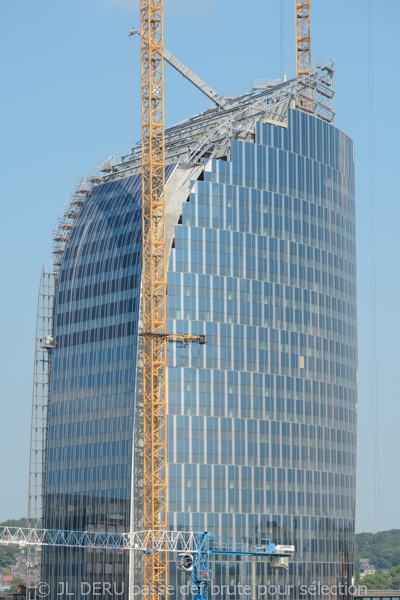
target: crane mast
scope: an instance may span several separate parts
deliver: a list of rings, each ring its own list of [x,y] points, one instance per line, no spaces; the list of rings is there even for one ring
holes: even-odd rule
[[[310,73],[311,69],[311,56],[310,23],[310,0],[295,0],[296,8],[296,77]]]
[[[144,441],[143,458],[144,486],[144,529],[158,532],[167,531],[167,465],[166,442],[166,290],[165,239],[165,203],[164,196],[165,174],[163,41],[163,0],[140,0],[141,29],[141,90],[142,112],[142,212],[143,272],[142,278],[143,310],[143,418]],[[159,588],[167,585],[167,556],[165,548],[144,554],[144,580],[145,590],[157,590],[152,598],[160,598]]]
[[[310,4],[311,0],[295,0],[296,16],[296,77],[304,76],[311,72],[311,41],[310,18]],[[307,110],[311,111],[311,91],[309,87],[302,85],[298,92],[298,97],[297,101],[299,106]]]
[[[167,339],[181,338],[184,342],[195,341],[205,344],[204,336],[174,336],[166,334],[166,272],[165,249],[165,198],[164,84],[163,5],[163,0],[140,0],[142,140],[142,191],[143,293],[143,424],[144,446],[143,452],[144,494],[144,529],[161,533],[167,531],[167,443],[166,350]],[[296,77],[304,76],[311,72],[310,14],[310,0],[295,0],[296,12]],[[167,547],[159,546],[144,553],[144,580],[145,590],[151,590],[152,598],[159,599],[162,595],[161,590],[167,587]],[[299,87],[297,95],[298,106],[311,113],[311,88],[303,83]]]

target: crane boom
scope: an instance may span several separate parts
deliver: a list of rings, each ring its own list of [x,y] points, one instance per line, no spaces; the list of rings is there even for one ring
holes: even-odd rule
[[[205,95],[221,108],[225,109],[228,105],[228,101],[226,100],[192,71],[183,63],[170,52],[166,49],[164,49],[164,59],[174,68],[187,79]]]
[[[143,450],[144,504],[144,529],[162,532],[167,529],[167,466],[166,443],[166,283],[165,246],[165,202],[164,197],[165,175],[163,37],[163,0],[140,0],[141,28],[142,166],[142,219],[143,267],[142,283],[143,305],[143,424],[144,446]],[[162,546],[144,555],[144,588],[158,591],[152,596],[155,600],[160,597],[159,589],[167,585],[167,553]]]
[[[197,75],[188,67],[168,50],[164,47],[164,60],[180,73],[184,77],[188,80],[219,107],[225,109],[229,104],[227,100],[212,88]],[[129,35],[140,35],[140,30],[132,27]]]
[[[235,541],[219,537],[209,532],[171,531],[144,531],[119,533],[29,528],[24,528],[0,526],[0,545],[45,546],[55,546],[73,548],[92,548],[108,550],[127,550],[140,551],[146,553],[158,548],[164,548],[166,552],[179,554],[186,553],[194,554],[203,550],[203,539],[208,538],[209,553],[213,555],[272,556],[284,557],[291,556],[295,550],[294,546],[283,546],[268,542],[266,545],[254,545]]]
[[[147,531],[123,533],[107,533],[83,531],[72,531],[8,527],[4,526],[0,528],[0,545],[19,544],[25,546],[59,546],[71,548],[86,548],[108,550],[126,550],[143,552],[144,556],[153,555],[161,549],[163,553],[174,553],[177,557],[176,566],[179,570],[191,572],[192,583],[191,587],[193,600],[210,600],[212,575],[210,560],[213,556],[228,556],[236,557],[240,556],[262,558],[271,560],[271,567],[275,569],[288,569],[288,560],[295,551],[295,547],[291,545],[277,545],[268,538],[261,538],[261,545],[256,545],[237,542],[217,536],[209,532],[155,531]],[[152,592],[152,597],[160,595]]]

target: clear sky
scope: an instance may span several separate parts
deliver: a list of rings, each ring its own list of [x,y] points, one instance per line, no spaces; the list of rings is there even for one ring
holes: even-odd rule
[[[132,25],[139,26],[138,0],[12,0],[0,0],[1,90],[0,96],[1,142],[1,202],[3,229],[1,237],[1,347],[0,520],[26,515],[33,361],[37,293],[42,262],[51,267],[51,232],[77,179],[87,174],[102,160],[140,138],[140,63],[138,39],[127,36]],[[399,311],[400,201],[398,188],[400,123],[398,114],[400,47],[397,43],[400,0],[372,0],[373,16],[374,118],[376,268],[380,483],[379,529],[400,528],[398,502],[400,483],[398,462],[400,410],[398,341],[400,337]],[[312,0],[312,56],[336,60],[335,91],[336,126],[348,133],[356,142],[359,329],[359,422],[357,531],[375,530],[373,491],[373,444],[371,310],[368,72],[368,0]],[[231,95],[248,91],[253,78],[279,78],[282,70],[290,79],[295,73],[294,0],[165,0],[165,46],[221,93]],[[207,99],[167,65],[165,69],[166,85],[166,125],[171,125],[206,107]]]

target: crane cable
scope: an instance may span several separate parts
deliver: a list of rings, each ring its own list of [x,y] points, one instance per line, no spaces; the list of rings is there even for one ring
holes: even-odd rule
[[[280,77],[284,77],[284,0],[280,0]]]
[[[379,421],[378,388],[377,347],[377,317],[376,270],[376,257],[375,196],[375,168],[374,137],[374,78],[373,55],[373,35],[372,0],[368,0],[368,111],[369,133],[369,163],[370,229],[370,270],[371,276],[370,280],[371,296],[371,339],[372,381],[373,437],[374,491],[374,518],[375,530],[378,531],[380,526],[379,516],[380,512],[380,485],[379,462]]]

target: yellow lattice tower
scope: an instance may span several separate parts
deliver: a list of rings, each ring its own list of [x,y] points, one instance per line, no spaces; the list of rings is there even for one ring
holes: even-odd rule
[[[165,155],[164,140],[164,86],[163,63],[163,0],[140,0],[141,18],[142,122],[142,214],[143,236],[143,361],[144,465],[144,530],[165,531],[167,526],[167,470],[166,425],[166,289],[164,176]],[[157,551],[144,556],[144,585],[154,599],[161,598],[160,586],[167,586],[167,552]]]
[[[311,70],[311,43],[310,20],[310,0],[295,0],[296,12],[296,77],[309,74]],[[310,111],[312,107],[311,102],[308,98],[311,98],[311,89],[306,86],[299,86],[297,102],[299,106]]]

